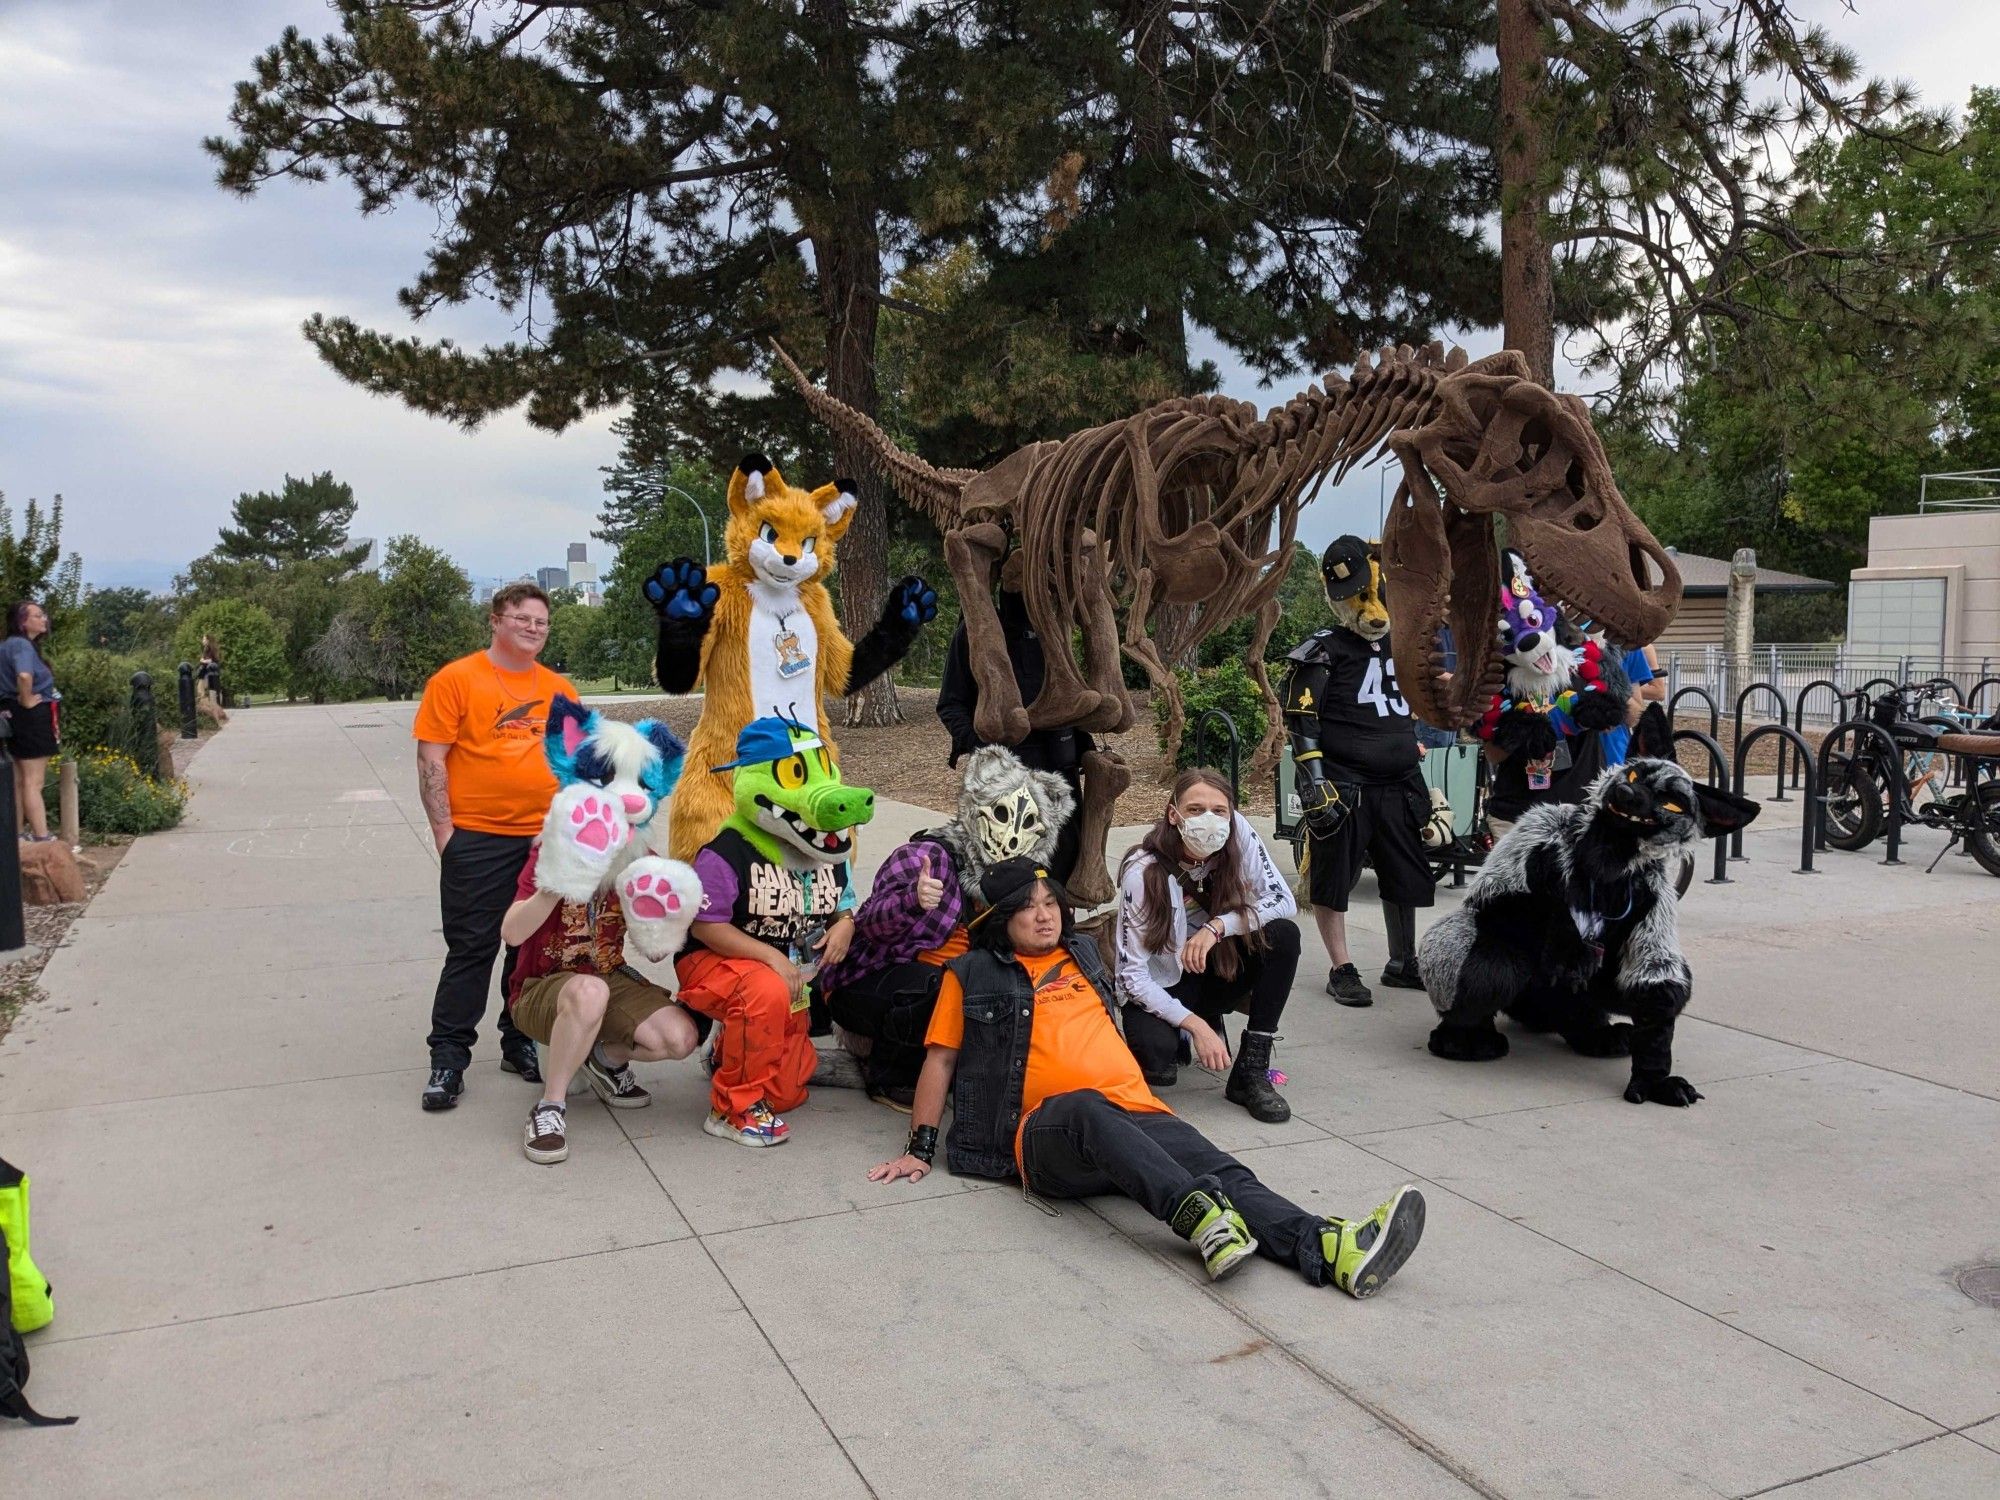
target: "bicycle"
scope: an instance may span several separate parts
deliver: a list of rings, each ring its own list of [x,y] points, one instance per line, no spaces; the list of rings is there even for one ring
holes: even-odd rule
[[[1872,736],[1855,752],[1831,756],[1825,802],[1825,842],[1849,853],[1863,849],[1879,835],[1893,807],[1903,823],[1945,830],[1951,836],[1930,869],[1960,842],[1986,872],[2000,878],[2000,713],[1983,720],[1954,704],[1947,705],[1925,685],[1904,684],[1874,698],[1867,719],[1885,732],[1897,750],[1893,767]],[[1962,766],[1963,778],[1949,773]]]

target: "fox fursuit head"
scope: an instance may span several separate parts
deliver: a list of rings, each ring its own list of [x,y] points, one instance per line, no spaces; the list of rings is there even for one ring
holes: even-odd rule
[[[1697,783],[1675,762],[1640,758],[1602,773],[1579,805],[1541,805],[1527,811],[1490,853],[1461,907],[1429,928],[1420,947],[1419,970],[1441,1020],[1428,1040],[1431,1053],[1452,1060],[1485,1061],[1506,1055],[1509,1045],[1494,1023],[1501,1012],[1529,1030],[1557,1032],[1577,1053],[1593,1057],[1631,1057],[1627,1101],[1686,1106],[1703,1097],[1671,1069],[1674,1023],[1691,996],[1691,971],[1679,947],[1673,874],[1684,851],[1703,837],[1721,837],[1750,823],[1759,804]]]

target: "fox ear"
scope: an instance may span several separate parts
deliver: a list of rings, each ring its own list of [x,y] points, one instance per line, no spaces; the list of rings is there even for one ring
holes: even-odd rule
[[[811,498],[821,511],[827,539],[835,544],[843,537],[851,524],[858,506],[858,491],[855,482],[848,479],[838,478],[814,491]]]
[[[732,515],[748,515],[771,489],[783,487],[784,481],[772,462],[762,454],[753,452],[745,455],[739,462],[731,477],[727,494],[727,502]]]

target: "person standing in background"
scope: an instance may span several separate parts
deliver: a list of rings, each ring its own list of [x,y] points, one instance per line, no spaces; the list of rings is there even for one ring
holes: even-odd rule
[[[537,586],[520,582],[497,591],[490,606],[491,645],[445,665],[428,681],[414,724],[420,796],[440,862],[440,911],[448,952],[436,989],[429,1040],[430,1073],[420,1101],[427,1112],[452,1109],[461,1095],[479,1020],[484,1013],[503,920],[514,899],[519,876],[557,787],[542,745],[554,695],[578,696],[568,680],[537,662],[549,630],[549,597]],[[504,1003],[498,1016],[503,1068],[537,1084],[541,1078],[533,1043],[514,1026]],[[511,949],[501,977],[505,990],[512,965]]]
[[[57,705],[61,699],[40,644],[49,629],[49,618],[41,605],[33,600],[16,603],[9,612],[7,637],[0,645],[0,656],[4,656],[4,682],[0,682],[0,704],[10,721],[16,805],[21,837],[35,843],[50,842],[56,837],[48,832],[44,790],[47,762],[59,746]]]

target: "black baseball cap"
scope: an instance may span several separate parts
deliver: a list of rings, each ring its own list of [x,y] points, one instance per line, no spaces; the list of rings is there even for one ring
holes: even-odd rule
[[[1339,537],[1327,547],[1321,558],[1321,570],[1326,593],[1330,600],[1340,600],[1352,597],[1364,591],[1370,580],[1369,547],[1360,537],[1349,534]]]

